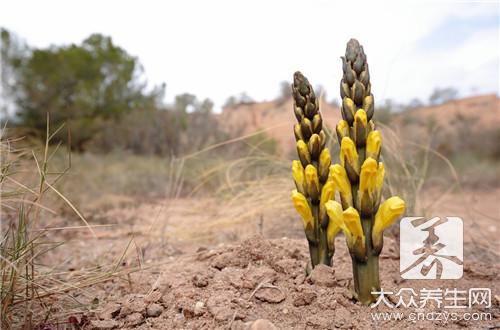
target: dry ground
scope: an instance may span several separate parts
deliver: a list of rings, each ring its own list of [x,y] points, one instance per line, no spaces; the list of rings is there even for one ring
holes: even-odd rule
[[[52,270],[61,273],[54,280],[68,283],[92,273],[112,269],[116,277],[95,277],[83,290],[66,290],[63,306],[57,296],[48,300],[43,313],[50,311],[48,320],[57,320],[60,328],[69,327],[68,321],[83,320],[84,328],[191,329],[233,328],[244,329],[257,319],[267,319],[280,329],[377,328],[394,328],[405,327],[425,329],[443,324],[438,321],[411,323],[407,321],[372,321],[369,307],[360,306],[350,299],[350,260],[342,237],[338,237],[333,269],[321,268],[308,278],[304,272],[308,259],[307,245],[302,233],[301,224],[293,210],[268,207],[241,218],[237,204],[224,207],[216,199],[174,199],[137,203],[128,198],[116,196],[108,200],[111,206],[98,212],[86,211],[93,216],[88,219],[94,227],[95,236],[84,228],[57,229],[68,224],[63,218],[53,220],[50,240],[65,242],[64,246],[53,250],[44,257],[45,265],[58,265]],[[488,287],[492,289],[494,306],[487,310],[473,310],[491,312],[493,320],[480,322],[464,321],[449,322],[446,326],[454,328],[500,328],[498,270],[498,222],[500,218],[499,189],[488,191],[471,191],[440,196],[431,191],[420,201],[430,215],[458,215],[465,220],[465,277],[458,281],[403,281],[398,274],[398,243],[390,236],[386,241],[381,261],[382,288],[397,291],[401,287],[423,288],[455,288]],[[41,325],[55,328],[55,321],[47,321]],[[421,311],[444,311],[432,306]]]

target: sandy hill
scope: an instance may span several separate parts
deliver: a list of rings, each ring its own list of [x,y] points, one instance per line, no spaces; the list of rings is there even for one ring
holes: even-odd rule
[[[466,123],[472,130],[485,129],[490,129],[494,127],[500,127],[500,99],[494,94],[475,96],[450,101],[440,105],[414,109],[401,113],[395,118],[396,122],[400,121],[409,122],[414,122],[418,124],[422,124],[433,122],[442,128],[451,128]]]
[[[436,124],[445,129],[456,127],[465,123],[469,123],[471,130],[489,129],[495,127],[500,127],[500,99],[494,94],[490,94],[454,100],[440,105],[420,108],[406,111],[395,115],[392,125],[406,125],[411,124],[424,127],[430,123]],[[295,147],[295,141],[293,135],[293,126],[296,122],[293,113],[293,102],[291,98],[286,100],[278,100],[255,103],[240,104],[224,108],[220,117],[224,129],[230,133],[242,136],[261,130],[278,141],[285,151]],[[324,124],[333,129],[341,117],[340,109],[325,102],[321,102],[320,109],[324,119]]]
[[[278,100],[255,103],[240,104],[233,106],[224,108],[221,117],[221,122],[225,130],[233,134],[240,136],[252,133],[261,130],[265,130],[266,134],[277,140],[284,150],[289,150],[295,146],[295,141],[293,133],[293,125],[297,122],[293,113],[293,100],[290,98],[285,100]],[[324,124],[332,129],[341,118],[340,109],[325,102],[320,102],[320,109],[324,120]]]

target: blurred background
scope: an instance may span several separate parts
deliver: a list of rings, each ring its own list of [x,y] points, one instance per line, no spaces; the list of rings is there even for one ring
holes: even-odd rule
[[[350,38],[359,39],[367,54],[376,106],[375,120],[383,135],[383,155],[387,170],[385,196],[400,195],[408,202],[408,215],[458,215],[466,219],[466,243],[475,246],[474,253],[498,262],[481,242],[495,237],[500,211],[497,201],[500,196],[499,3],[495,1],[467,2],[337,2],[317,1],[201,1],[155,2],[121,1],[20,1],[4,3],[0,12],[1,42],[0,46],[1,214],[3,278],[13,270],[7,265],[27,262],[19,246],[32,253],[41,239],[49,247],[35,253],[42,266],[32,274],[80,270],[82,278],[92,279],[103,274],[91,267],[114,267],[116,260],[135,267],[194,250],[201,244],[210,245],[238,240],[258,232],[267,237],[303,237],[302,226],[290,204],[291,160],[296,158],[290,83],[294,72],[300,69],[316,88],[334,159],[339,154],[335,135],[330,132],[341,117],[339,107],[340,59]],[[26,299],[24,285],[2,282],[2,308],[19,299]],[[61,291],[61,282],[45,285],[48,293]]]

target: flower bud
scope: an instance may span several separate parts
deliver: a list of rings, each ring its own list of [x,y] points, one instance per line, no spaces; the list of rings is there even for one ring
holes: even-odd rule
[[[343,97],[342,110],[343,118],[347,121],[349,125],[352,125],[354,119],[354,115],[356,110],[356,106],[351,98],[345,97],[344,99]]]
[[[320,150],[324,149],[326,144],[326,135],[322,129],[319,134],[320,138]]]
[[[306,232],[314,231],[314,219],[312,213],[311,208],[305,196],[299,192],[293,189],[292,194],[292,201],[295,208],[302,218],[304,224],[304,228]]]
[[[294,125],[294,133],[296,141],[300,140],[304,140],[301,129],[301,125],[298,123]]]
[[[299,140],[296,144],[297,150],[298,155],[301,162],[303,166],[304,167],[311,163],[311,158],[307,145],[303,140]]]
[[[362,106],[363,100],[366,92],[366,88],[365,87],[360,81],[356,80],[352,86],[351,91],[352,99],[354,103],[358,106]]]
[[[304,169],[300,161],[296,160],[292,160],[292,174],[297,190],[302,194],[306,194],[305,187],[305,180]]]
[[[321,145],[320,136],[317,134],[313,134],[310,138],[308,143],[308,147],[310,155],[311,155],[311,159],[316,160],[318,159],[321,149]]]
[[[304,116],[304,114],[301,108],[297,106],[294,106],[294,113],[298,122],[302,122],[301,121]]]
[[[344,120],[340,120],[337,125],[336,127],[336,131],[339,144],[341,142],[343,137],[349,137],[349,124]]]
[[[351,182],[357,182],[359,174],[359,170],[358,155],[354,142],[348,137],[344,137],[341,142],[340,159],[341,164],[345,168],[349,178]]]
[[[310,164],[305,167],[305,181],[306,191],[308,195],[313,201],[317,201],[319,197],[320,191],[319,182],[316,168],[312,165]]]
[[[331,156],[328,148],[324,148],[321,152],[319,158],[318,173],[320,182],[324,183],[327,180],[331,163]]]
[[[308,118],[312,118],[316,115],[317,111],[316,103],[314,101],[310,100],[306,103],[305,108],[305,114]]]
[[[316,114],[315,114],[312,121],[312,125],[313,131],[314,133],[318,133],[321,131],[322,127],[322,118],[320,114],[318,113]]]
[[[350,98],[348,97],[352,96],[350,94],[350,89],[348,84],[342,80],[341,79],[340,92],[341,98],[344,99],[346,97]]]
[[[375,196],[377,177],[378,165],[376,161],[372,158],[367,158],[364,162],[361,168],[360,177],[360,181],[359,188],[357,196],[358,198],[357,202],[357,206],[363,215],[370,215],[374,212]]]
[[[338,164],[330,166],[330,170],[329,181],[332,181],[335,185],[335,189],[339,190],[342,203],[342,207],[345,209],[353,205],[353,200],[351,188],[351,184],[347,176],[345,168]]]
[[[330,200],[334,199],[335,195],[335,186],[333,182],[329,181],[323,186],[323,187],[321,191],[320,203],[319,214],[320,222],[324,228],[327,224],[328,226],[328,220],[326,212],[325,205]]]
[[[372,116],[373,118],[374,110],[374,100],[373,95],[367,95],[363,100],[363,104],[362,106],[366,113],[368,120],[371,120]]]
[[[307,139],[313,134],[312,122],[308,119],[309,118],[304,117],[300,123],[301,125],[302,134],[306,140]]]
[[[359,109],[355,114],[354,119],[354,136],[356,144],[358,147],[362,147],[365,145],[367,133],[367,117],[365,112],[363,109]]]
[[[379,131],[375,130],[372,130],[368,135],[366,143],[366,158],[370,157],[376,160],[378,160],[380,154],[381,146],[381,136]]]

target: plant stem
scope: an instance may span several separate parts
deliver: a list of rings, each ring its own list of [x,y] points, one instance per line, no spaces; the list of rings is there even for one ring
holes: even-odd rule
[[[362,221],[363,230],[365,234],[366,254],[367,258],[365,261],[361,261],[353,255],[352,256],[354,286],[358,301],[366,305],[368,305],[376,300],[376,296],[371,293],[380,290],[379,269],[379,259],[372,247],[371,236],[373,221],[373,217],[362,217],[361,221]]]
[[[332,252],[334,251],[329,251],[328,247],[326,231],[321,228],[319,217],[319,205],[313,204],[311,208],[314,219],[315,230],[314,231],[314,240],[308,239],[311,260],[311,264],[312,268],[319,264],[323,264],[331,266]]]

